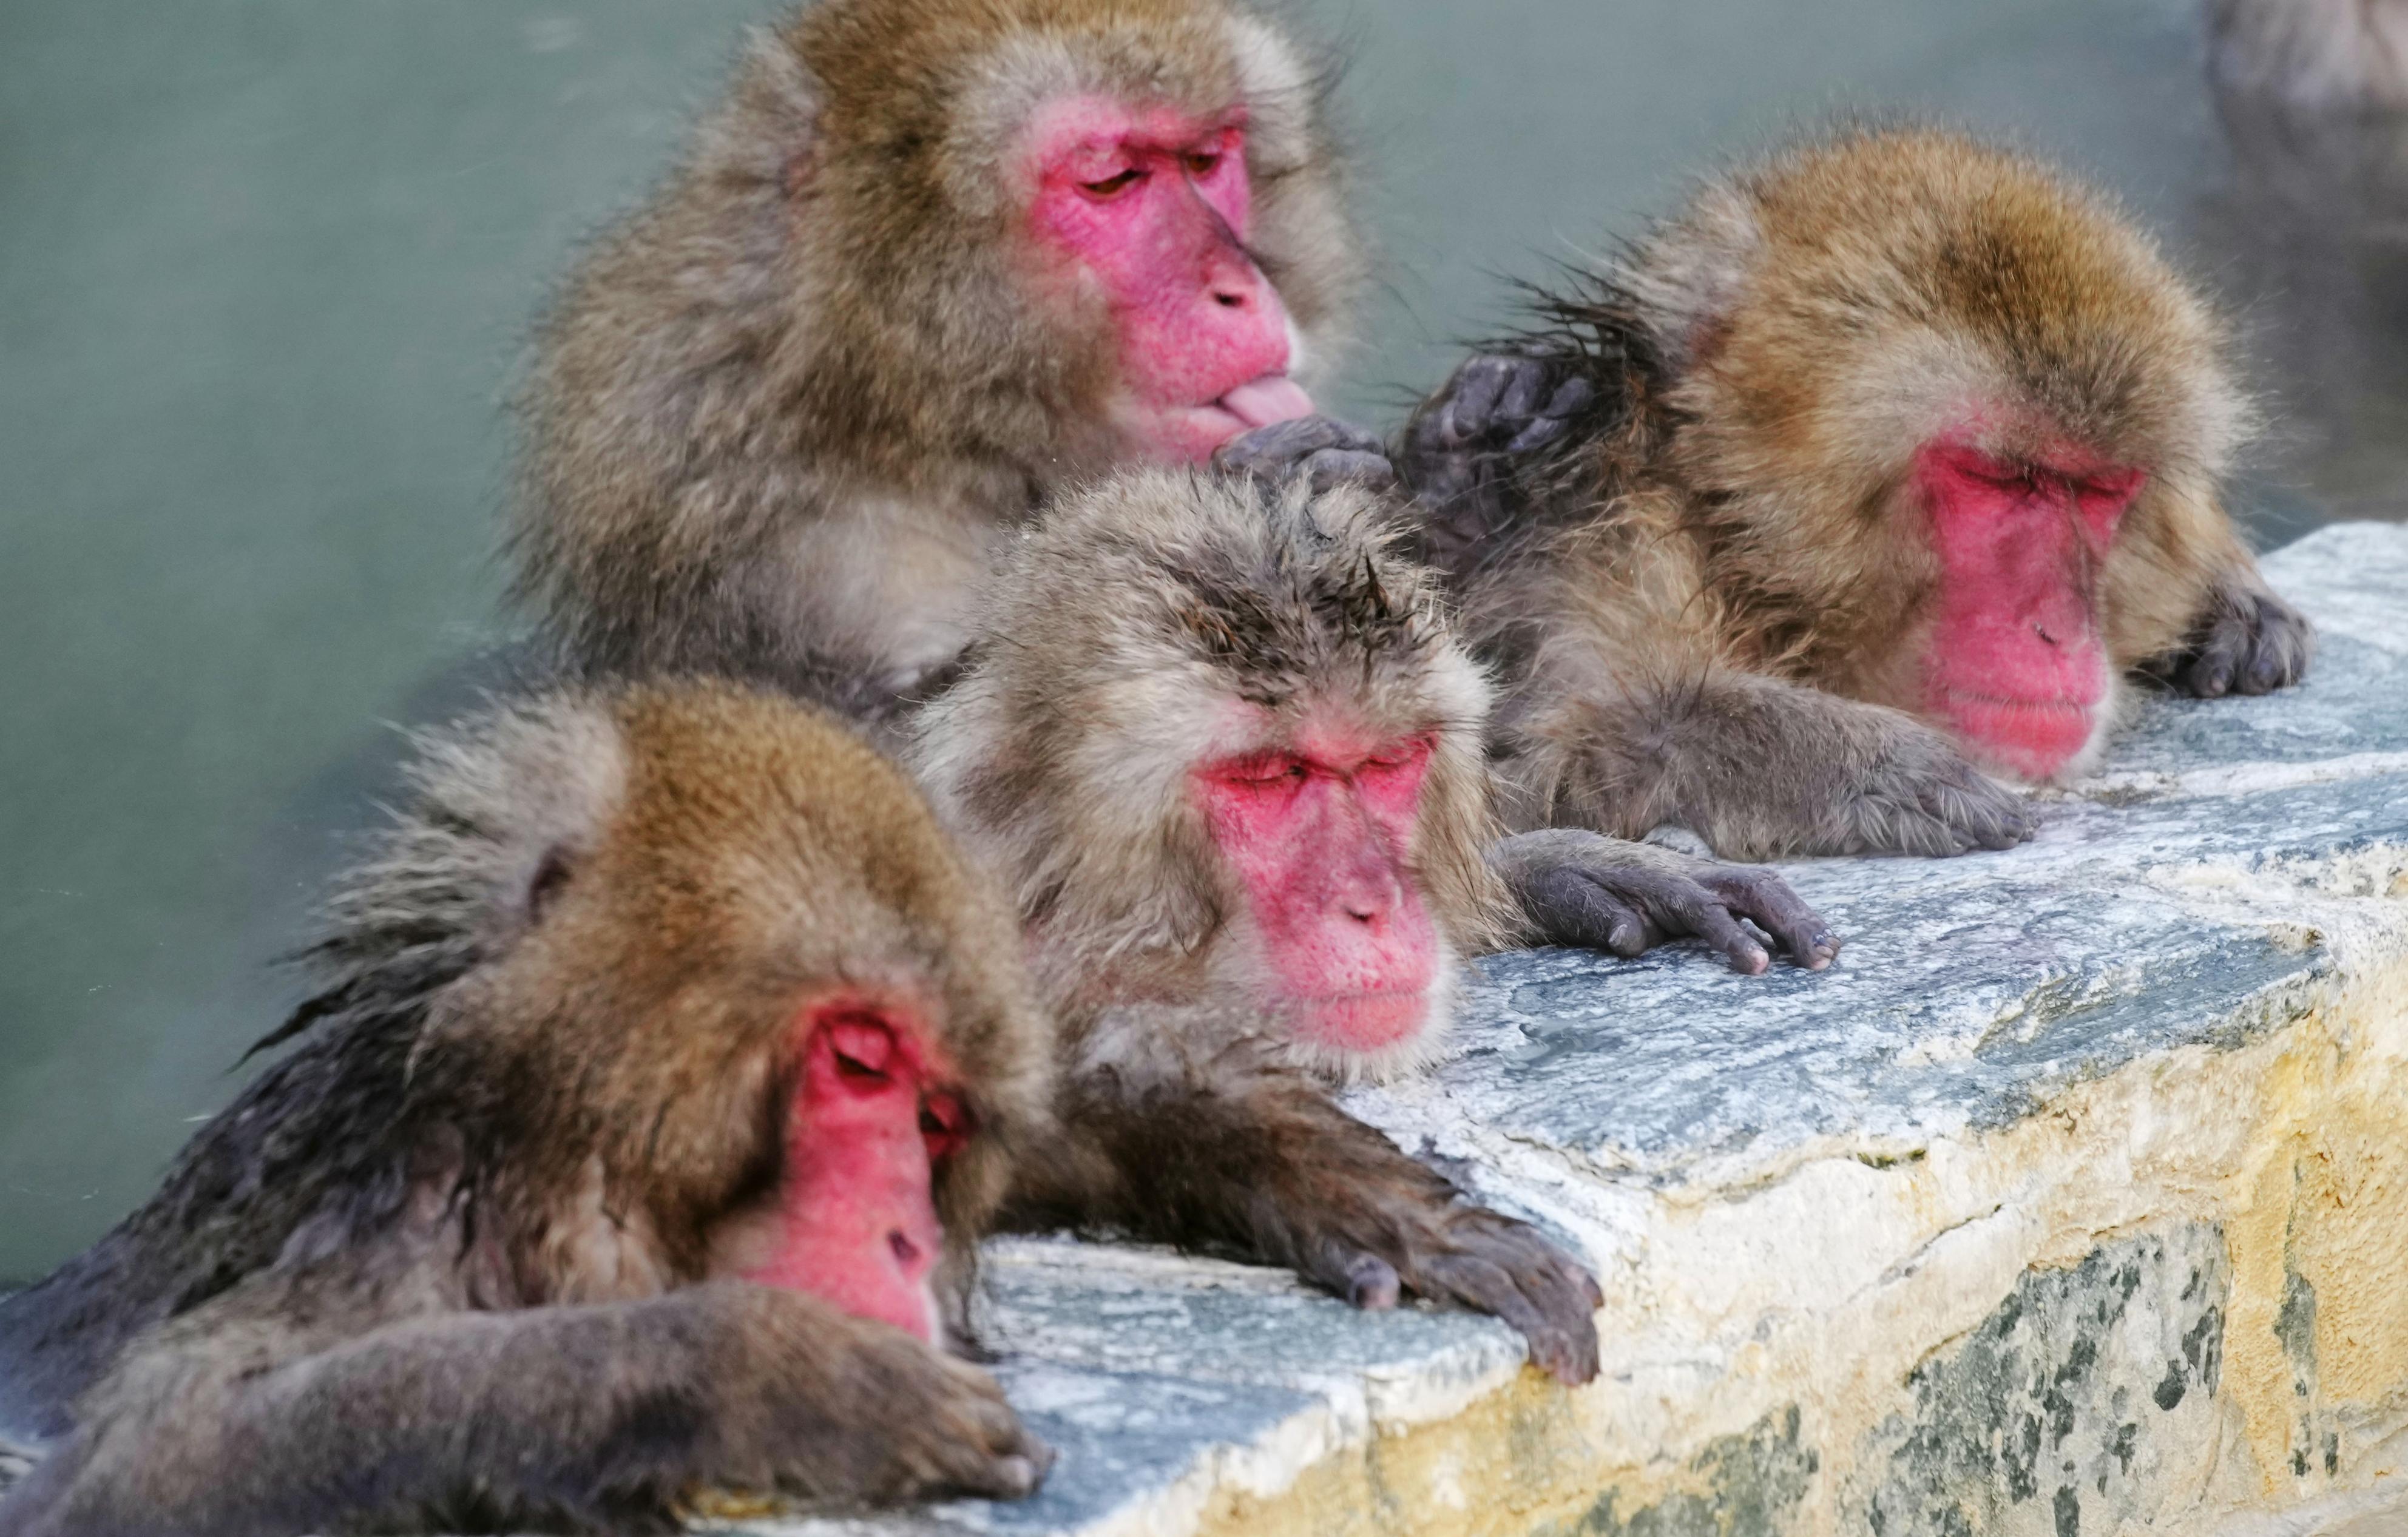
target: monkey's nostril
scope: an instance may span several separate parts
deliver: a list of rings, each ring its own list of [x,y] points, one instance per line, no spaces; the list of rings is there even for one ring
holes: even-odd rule
[[[921,1254],[920,1248],[899,1230],[892,1230],[889,1235],[889,1246],[898,1264],[908,1270],[917,1262]]]
[[[1248,296],[1242,293],[1220,292],[1213,295],[1216,302],[1224,307],[1234,309],[1243,309],[1248,307]]]
[[[2042,625],[2035,625],[2035,632],[2044,643],[2053,646],[2059,644],[2055,637]]]

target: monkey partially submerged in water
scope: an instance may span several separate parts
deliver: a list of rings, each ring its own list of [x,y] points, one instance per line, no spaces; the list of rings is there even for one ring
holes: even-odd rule
[[[293,1048],[191,1141],[155,1199],[45,1281],[0,1303],[0,1433],[49,1439],[49,1457],[0,1502],[0,1533],[296,1533],[336,1530],[666,1530],[687,1500],[713,1488],[841,1502],[1029,1491],[1048,1460],[984,1374],[939,1352],[980,1234],[1025,1153],[1051,1141],[1052,1029],[1027,993],[1013,915],[945,838],[903,776],[828,720],[781,698],[710,684],[560,694],[507,710],[426,747],[411,809],[337,899],[332,930],[311,952],[322,986],[269,1041]]]
[[[2047,781],[2093,763],[2136,669],[2204,697],[2280,688],[2303,675],[2314,639],[2305,620],[2267,588],[2223,505],[2225,474],[2251,420],[2214,311],[2113,206],[2031,161],[1942,133],[1844,135],[1714,181],[1609,271],[1543,300],[1535,330],[1465,366],[1408,427],[1398,467],[1429,510],[1428,552],[1455,574],[1477,644],[1506,671],[1498,758],[1513,826],[1570,825],[1634,834],[1677,821],[1731,857],[1869,852],[1941,855],[2007,846],[2028,835],[2024,804],[1985,773]]]

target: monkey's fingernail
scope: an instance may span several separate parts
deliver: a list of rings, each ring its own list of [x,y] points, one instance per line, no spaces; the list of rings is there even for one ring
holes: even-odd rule
[[[1735,969],[1748,975],[1761,974],[1769,965],[1769,955],[1759,947],[1748,946],[1741,949],[1732,956],[1732,963]]]
[[[1516,435],[1506,446],[1505,452],[1510,455],[1524,453],[1550,442],[1567,430],[1569,424],[1561,419],[1550,418],[1540,418]]]
[[[1386,1311],[1394,1308],[1399,1300],[1400,1280],[1393,1266],[1376,1257],[1364,1257],[1348,1267],[1348,1300],[1354,1306],[1364,1311]]]
[[[1014,1455],[999,1459],[996,1468],[999,1483],[1016,1494],[1025,1494],[1033,1491],[1039,1476],[1039,1471],[1031,1458]]]

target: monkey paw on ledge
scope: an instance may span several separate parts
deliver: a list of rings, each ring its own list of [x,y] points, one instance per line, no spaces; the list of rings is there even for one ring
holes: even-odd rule
[[[1628,963],[1562,951],[1495,958],[1469,995],[1452,1059],[1423,1082],[1350,1096],[1350,1104],[1494,1205],[1533,1218],[1588,1257],[1606,1293],[1598,1380],[1571,1392],[1521,1366],[1521,1341],[1495,1320],[1424,1309],[1361,1314],[1268,1271],[1122,1247],[1012,1240],[990,1247],[988,1328],[1010,1397],[1062,1455],[1044,1490],[1023,1504],[953,1503],[882,1520],[755,1524],[743,1530],[833,1533],[1788,1534],[2401,1532],[2408,1522],[2408,527],[2359,524],[2325,529],[2266,561],[2267,576],[2317,622],[2322,649],[2305,687],[2259,699],[2143,701],[2102,774],[2051,800],[2030,845],[1956,860],[1826,860],[1785,870],[1849,941],[1832,971],[1740,978],[1695,949]]]

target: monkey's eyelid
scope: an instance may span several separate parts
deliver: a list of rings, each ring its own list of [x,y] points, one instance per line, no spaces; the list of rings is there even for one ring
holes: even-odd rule
[[[1088,196],[1100,200],[1113,198],[1145,178],[1148,173],[1140,167],[1129,167],[1107,178],[1080,183],[1081,191]]]

